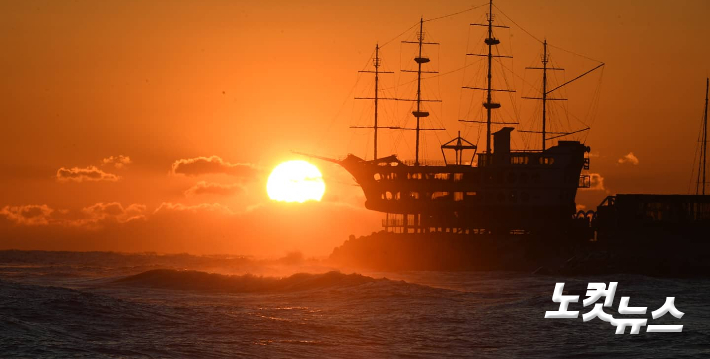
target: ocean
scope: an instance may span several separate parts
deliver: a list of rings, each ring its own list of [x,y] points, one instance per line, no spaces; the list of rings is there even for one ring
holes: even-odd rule
[[[334,268],[321,261],[292,256],[276,260],[260,260],[244,257],[140,254],[21,251],[0,251],[0,358],[225,358],[248,357],[285,358],[432,358],[453,357],[496,358],[710,358],[710,279],[658,278],[628,274],[564,277],[511,272],[365,272]],[[649,318],[649,324],[683,324],[682,333],[646,333],[617,335],[612,325],[597,318],[583,323],[581,314],[592,309],[581,304],[589,282],[619,282],[612,307],[604,309],[616,317],[621,296],[629,296],[631,306],[647,306],[649,314],[625,317]],[[580,303],[570,303],[570,310],[580,310],[578,319],[544,319],[545,311],[557,310],[559,305],[551,300],[556,281],[565,283],[565,294],[580,295]],[[679,320],[669,314],[652,321],[650,312],[662,306],[666,297],[676,297],[675,306],[685,315]]]

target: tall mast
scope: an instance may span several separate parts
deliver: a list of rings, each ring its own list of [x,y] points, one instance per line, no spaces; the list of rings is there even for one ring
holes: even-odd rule
[[[567,82],[550,90],[547,89],[547,74],[548,70],[565,70],[562,68],[548,67],[549,57],[547,46],[548,48],[546,38],[543,42],[543,53],[541,59],[542,67],[527,67],[525,69],[542,70],[542,86],[541,97],[521,97],[524,99],[542,100],[542,128],[540,132],[542,140],[541,147],[542,151],[546,151],[547,131],[547,101],[552,100],[567,100],[564,98],[548,98],[548,95],[552,92],[580,78],[602,66],[602,64],[570,81]],[[519,131],[522,132],[527,132],[538,133],[537,131]],[[572,132],[568,133],[564,133],[561,135],[571,134]]]
[[[547,50],[547,43],[545,38],[543,45],[543,56],[542,60],[543,66],[542,94],[542,148],[543,152],[546,148],[546,113],[547,91],[547,65],[548,61]]]
[[[500,108],[500,104],[496,104],[492,103],[492,46],[500,43],[501,42],[493,37],[493,23],[492,0],[489,3],[488,26],[488,35],[484,42],[488,45],[488,51],[487,58],[488,62],[487,77],[487,99],[484,105],[487,111],[486,126],[487,129],[486,134],[486,152],[491,153],[491,108]]]
[[[482,106],[486,109],[486,121],[472,120],[460,120],[461,122],[486,123],[486,152],[491,153],[491,126],[494,122],[492,120],[492,110],[497,109],[501,107],[500,103],[493,102],[492,95],[493,92],[515,92],[515,90],[505,89],[499,89],[493,88],[492,81],[492,63],[493,58],[512,58],[512,56],[502,55],[493,55],[493,46],[500,44],[500,40],[494,37],[493,28],[508,28],[508,26],[498,25],[494,25],[494,15],[492,12],[492,0],[489,0],[489,12],[487,16],[487,20],[485,24],[474,23],[469,25],[476,26],[483,26],[487,28],[487,36],[484,41],[487,46],[488,50],[486,54],[482,54],[468,53],[467,56],[475,56],[486,57],[488,66],[487,71],[486,87],[475,87],[463,86],[464,89],[482,90],[486,92],[486,99]],[[517,124],[517,122],[495,122],[498,124]]]
[[[403,72],[417,72],[417,86],[416,99],[396,99],[399,101],[416,101],[416,109],[411,113],[416,119],[416,126],[415,130],[416,135],[415,156],[415,166],[419,166],[420,132],[427,130],[444,130],[440,128],[421,128],[420,123],[420,118],[429,116],[429,112],[424,110],[422,107],[422,102],[441,102],[441,100],[431,99],[422,99],[421,88],[423,73],[439,73],[436,71],[422,71],[422,65],[431,61],[430,59],[422,55],[423,45],[440,45],[436,42],[424,42],[425,34],[423,28],[423,16],[420,20],[420,24],[417,41],[402,41],[402,43],[418,44],[418,55],[414,59],[418,65],[416,71],[412,70],[400,70]]]
[[[375,68],[375,77],[374,100],[374,152],[374,160],[378,159],[377,151],[378,149],[378,110],[379,86],[378,88],[380,62],[379,55],[379,43],[376,44],[375,58],[373,64]]]
[[[429,58],[422,58],[422,48],[424,36],[423,27],[423,16],[420,20],[420,27],[418,39],[419,43],[418,56],[415,60],[418,64],[417,77],[417,87],[416,110],[413,114],[416,118],[416,135],[415,158],[415,166],[419,166],[420,129],[420,118],[428,116],[428,112],[425,113],[421,111],[421,84],[422,64],[429,62]]]
[[[696,190],[696,194],[700,194],[705,195],[706,179],[707,157],[707,131],[708,109],[708,93],[710,90],[710,77],[706,81],[706,90],[705,107],[703,119],[703,126],[701,136],[701,147],[699,165],[698,178]]]
[[[707,157],[707,133],[708,111],[708,93],[710,90],[710,78],[706,78],[706,91],[705,108],[703,128],[703,161],[702,180],[703,182],[702,195],[705,195],[706,175],[706,171],[707,165],[706,167]]]
[[[378,158],[378,130],[382,128],[391,129],[395,127],[383,126],[379,126],[378,117],[378,100],[395,100],[395,98],[383,98],[379,96],[379,74],[391,74],[394,72],[388,71],[380,71],[379,68],[381,65],[381,60],[379,56],[379,44],[376,44],[375,55],[373,61],[374,71],[370,70],[358,71],[364,73],[374,73],[375,77],[374,93],[374,97],[355,97],[355,99],[361,99],[374,100],[374,124],[372,127],[366,126],[351,126],[351,128],[370,128],[374,129],[374,149],[373,153],[375,161]]]

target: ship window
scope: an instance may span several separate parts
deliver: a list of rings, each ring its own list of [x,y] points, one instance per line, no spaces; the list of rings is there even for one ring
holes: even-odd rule
[[[390,178],[394,180],[395,178],[396,180],[397,175],[396,177],[396,173],[391,173],[390,176]]]
[[[554,164],[554,158],[550,157],[540,157],[539,159],[539,163],[545,165],[550,165]]]
[[[454,173],[454,181],[461,181],[463,178],[463,173]]]
[[[419,196],[419,192],[410,192],[410,198],[413,199],[417,199],[421,198]]]
[[[475,196],[478,194],[474,191],[470,192],[466,192],[466,196]]]
[[[385,193],[385,197],[387,200],[391,200],[392,198],[392,193],[390,191],[386,191]]]
[[[434,192],[432,195],[432,200],[434,200],[442,198],[449,196],[449,193],[447,192]]]
[[[454,192],[454,201],[462,201],[464,196],[463,193],[464,192]]]
[[[520,165],[528,164],[529,162],[529,157],[525,155],[515,155],[510,157],[510,162],[511,164]]]
[[[378,173],[375,173],[374,175],[374,179],[377,181],[381,180],[382,176]]]
[[[434,176],[435,179],[444,180],[448,180],[450,174],[448,173],[436,173]]]
[[[396,200],[399,200],[401,198],[401,194],[400,192],[396,192],[395,197]]]

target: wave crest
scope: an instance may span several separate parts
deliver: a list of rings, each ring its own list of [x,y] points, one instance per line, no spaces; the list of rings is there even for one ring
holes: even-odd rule
[[[267,292],[271,291],[284,292],[321,289],[339,287],[351,287],[373,282],[390,281],[387,279],[378,279],[358,274],[346,274],[336,271],[318,274],[302,273],[294,274],[288,277],[281,278],[257,276],[249,274],[243,275],[227,275],[190,270],[157,269],[140,273],[116,280],[114,283],[125,284],[136,286],[169,289],[212,291],[235,292]]]

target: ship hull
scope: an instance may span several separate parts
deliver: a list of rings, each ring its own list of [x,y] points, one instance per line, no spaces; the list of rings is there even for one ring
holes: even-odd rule
[[[366,197],[365,208],[389,214],[383,223],[385,228],[400,228],[404,233],[437,232],[448,230],[505,233],[513,231],[530,232],[564,232],[570,226],[575,213],[575,197],[588,148],[577,142],[564,142],[543,152],[505,152],[479,155],[479,165],[409,165],[392,156],[374,161],[366,161],[352,155],[339,162],[351,174],[362,188]]]

